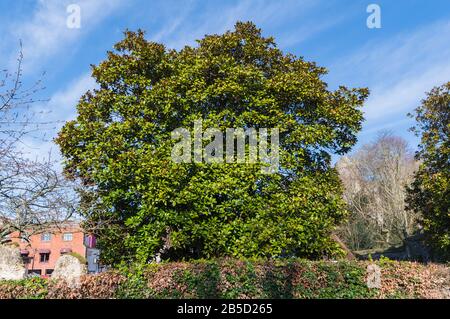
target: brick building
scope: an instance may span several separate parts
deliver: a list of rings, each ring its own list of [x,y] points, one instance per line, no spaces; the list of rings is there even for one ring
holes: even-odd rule
[[[95,237],[84,234],[78,223],[74,222],[69,222],[59,227],[39,234],[31,235],[28,241],[21,239],[18,233],[14,233],[10,234],[10,238],[13,243],[17,243],[20,248],[21,254],[25,262],[28,273],[32,273],[46,277],[51,275],[54,269],[57,260],[61,255],[69,253],[75,253],[80,255],[86,259],[88,263],[88,270],[91,272],[98,272],[98,251],[95,247]]]

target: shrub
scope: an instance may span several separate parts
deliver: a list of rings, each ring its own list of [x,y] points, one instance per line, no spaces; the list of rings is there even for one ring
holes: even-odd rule
[[[0,281],[0,299],[41,299],[45,298],[48,294],[48,281],[44,279],[37,277],[33,277],[25,279],[13,281],[13,280]]]
[[[133,267],[120,271],[116,270],[94,275],[86,275],[81,278],[79,287],[71,288],[63,281],[48,280],[33,278],[16,281],[0,281],[0,298],[63,298],[69,299],[98,298],[124,298],[129,299],[156,298],[220,298],[224,299],[235,298],[247,299],[252,298],[336,298],[343,299],[366,298],[446,298],[444,291],[450,287],[450,270],[448,266],[431,264],[427,266],[421,264],[408,262],[385,261],[377,262],[382,268],[382,289],[369,289],[366,285],[366,268],[369,262],[343,261],[336,262],[324,261],[312,261],[295,259],[281,260],[251,260],[215,259],[190,262],[172,262]]]

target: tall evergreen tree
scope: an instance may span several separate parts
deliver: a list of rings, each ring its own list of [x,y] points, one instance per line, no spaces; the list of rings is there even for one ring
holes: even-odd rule
[[[331,154],[345,154],[354,145],[363,117],[360,108],[368,95],[368,89],[349,89],[343,87],[331,92],[322,78],[327,70],[292,54],[285,54],[277,48],[273,38],[262,37],[260,30],[252,23],[236,23],[235,30],[219,35],[206,35],[195,47],[187,46],[180,51],[168,50],[162,44],[146,41],[143,32],[126,32],[123,40],[116,44],[114,52],[108,52],[108,58],[93,69],[93,75],[99,85],[98,89],[86,93],[79,101],[77,118],[64,126],[56,140],[65,158],[65,173],[84,182],[82,211],[86,218],[86,225],[97,232],[105,261],[112,264],[127,260],[147,262],[159,254],[163,259],[197,258],[223,256],[298,256],[315,258],[339,252],[338,246],[330,237],[331,231],[346,215],[339,178],[330,161]],[[203,129],[216,127],[225,132],[226,128],[278,128],[280,143],[280,170],[274,174],[264,174],[261,170],[263,163],[177,163],[171,160],[171,152],[175,142],[171,138],[171,132],[178,127],[192,128],[194,121],[202,119]]]
[[[415,176],[415,180],[409,190],[408,207],[422,214],[424,227],[429,242],[434,249],[438,257],[450,259],[450,81],[440,87],[436,87],[428,93],[426,98],[416,110],[415,118],[417,123],[413,130],[417,135],[421,136],[421,141],[416,156],[421,164]]]

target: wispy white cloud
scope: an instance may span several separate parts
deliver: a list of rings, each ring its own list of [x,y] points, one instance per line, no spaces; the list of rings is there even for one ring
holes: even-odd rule
[[[308,14],[318,7],[322,1],[303,0],[299,1],[278,1],[251,0],[247,1],[241,1],[231,4],[225,2],[218,6],[202,6],[200,12],[193,14],[197,2],[190,2],[184,6],[182,11],[175,15],[172,11],[165,24],[153,34],[149,34],[151,40],[164,42],[170,48],[180,49],[185,45],[193,45],[196,39],[202,38],[206,34],[221,33],[232,28],[237,21],[252,21],[265,30],[276,29],[279,27],[277,41],[281,47],[286,47],[300,42],[330,27],[339,21],[336,19],[326,19],[318,24],[316,20],[308,19]],[[297,20],[304,19],[302,28],[298,28],[294,30],[283,28],[283,24]]]
[[[285,33],[277,40],[282,45],[279,45],[283,48],[289,48],[299,44],[313,37],[321,32],[329,29],[333,27],[346,19],[345,15],[336,15],[320,21],[309,21],[309,23],[305,23],[300,27],[294,30],[293,32]]]
[[[8,35],[4,40],[8,42],[6,46],[11,47],[10,52],[2,50],[3,59],[9,61],[11,69],[15,67],[17,44],[18,39],[22,39],[24,58],[24,75],[33,77],[33,72],[46,67],[52,60],[69,54],[81,39],[106,18],[121,6],[123,2],[116,0],[79,0],[75,1],[65,0],[61,1],[55,0],[40,0],[31,10],[30,14],[24,14],[14,23],[6,26],[10,31]],[[32,105],[30,112],[33,116],[33,122],[43,122],[52,124],[40,125],[38,133],[31,133],[23,141],[21,149],[31,159],[47,157],[50,151],[57,159],[59,155],[58,149],[52,140],[65,121],[75,118],[75,107],[82,94],[95,86],[95,81],[86,73],[66,84],[62,83],[56,92],[52,93],[48,102]],[[72,3],[79,5],[81,12],[81,29],[69,29],[66,23],[68,17],[67,6]]]
[[[45,108],[52,112],[51,118],[55,120],[61,120],[66,121],[74,119],[76,114],[75,106],[82,95],[87,91],[96,87],[97,86],[95,80],[91,77],[90,72],[84,74],[78,78],[74,80],[61,90],[56,92],[50,99],[48,103]]]
[[[411,72],[395,82],[387,81],[378,85],[373,88],[373,93],[366,106],[366,118],[369,120],[376,120],[378,123],[380,120],[395,121],[395,115],[399,115],[406,116],[407,112],[412,111],[412,109],[420,104],[421,99],[425,97],[425,93],[429,91],[434,87],[442,84],[450,80],[450,64],[446,63],[437,63],[431,66],[426,70],[414,70],[417,72]]]
[[[81,96],[90,89],[97,87],[95,80],[90,75],[90,73],[86,73],[73,81],[52,95],[48,102],[37,104],[29,112],[35,114],[34,122],[49,123],[51,124],[40,125],[40,134],[31,134],[28,138],[24,140],[22,151],[26,154],[28,158],[33,159],[47,157],[50,152],[54,158],[59,158],[59,150],[52,140],[65,122],[76,118],[76,106]]]
[[[23,43],[23,49],[25,57],[25,67],[27,71],[31,70],[35,67],[43,64],[51,57],[57,54],[64,53],[69,45],[73,45],[80,37],[88,32],[121,5],[120,0],[98,0],[94,1],[90,0],[65,1],[53,0],[40,0],[30,16],[23,16],[22,20],[10,25],[10,41],[15,42],[20,38]],[[66,22],[70,13],[67,12],[67,6],[73,3],[79,5],[81,12],[81,28],[68,28]],[[13,56],[17,55],[14,51]]]
[[[371,95],[364,108],[367,127],[372,129],[401,121],[406,117],[406,113],[411,111],[420,104],[420,101],[431,88],[450,80],[450,42],[444,40],[450,38],[450,22],[442,21],[433,24],[421,27],[415,30],[395,35],[383,41],[371,41],[351,55],[340,59],[331,67],[332,73],[331,81],[337,83],[347,83],[358,86],[368,86],[371,90]]]

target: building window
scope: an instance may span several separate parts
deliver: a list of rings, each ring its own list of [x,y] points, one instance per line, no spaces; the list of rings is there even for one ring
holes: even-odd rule
[[[41,253],[40,256],[40,262],[43,263],[47,263],[49,260],[50,253]]]
[[[51,241],[51,234],[49,233],[45,233],[41,234],[41,241],[42,241],[46,242]]]
[[[63,248],[60,250],[60,254],[63,255],[69,253],[73,252],[72,251],[72,249],[70,248]]]
[[[63,236],[63,241],[72,241],[73,239],[73,234],[71,233],[64,233]]]
[[[52,274],[54,270],[52,269],[46,269],[45,274],[49,276]]]

